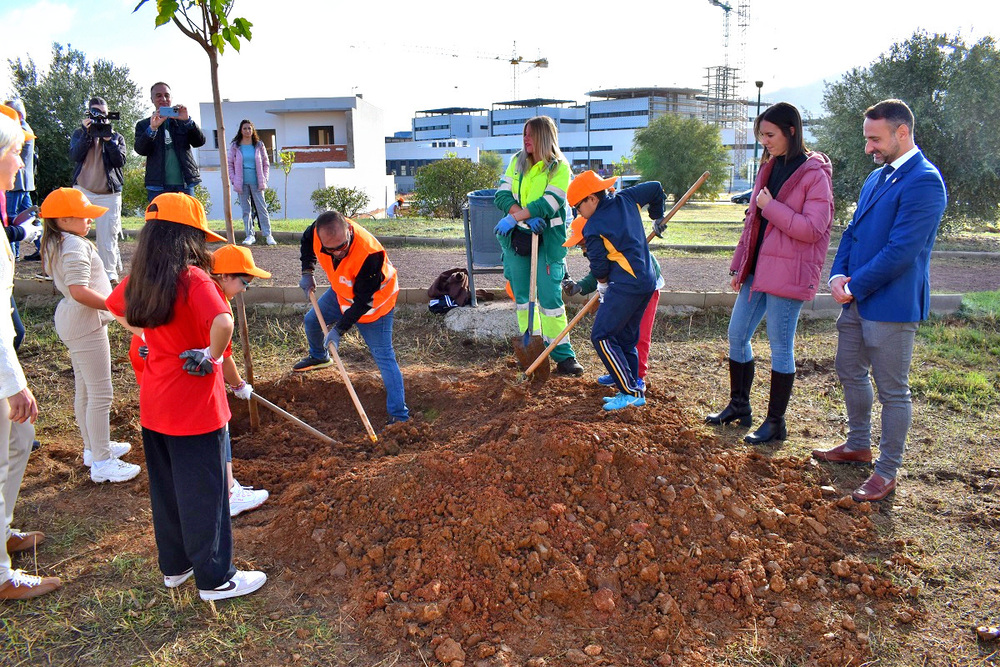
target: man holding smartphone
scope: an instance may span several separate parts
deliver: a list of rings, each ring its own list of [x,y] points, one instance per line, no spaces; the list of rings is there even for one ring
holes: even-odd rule
[[[136,153],[146,157],[145,185],[149,201],[165,192],[181,192],[193,196],[195,186],[201,182],[199,169],[191,149],[203,146],[206,141],[205,135],[191,118],[185,105],[172,105],[170,86],[163,82],[158,82],[151,87],[151,100],[155,110],[151,117],[139,121],[136,126],[134,148]]]

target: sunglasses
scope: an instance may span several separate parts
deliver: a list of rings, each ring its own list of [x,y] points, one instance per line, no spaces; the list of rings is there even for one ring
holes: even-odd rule
[[[344,242],[334,247],[329,247],[321,245],[321,253],[331,256],[335,253],[339,253],[345,251],[348,247],[353,239],[353,231]]]
[[[242,283],[244,290],[249,290],[251,286],[251,282],[240,276],[237,276],[238,280]]]

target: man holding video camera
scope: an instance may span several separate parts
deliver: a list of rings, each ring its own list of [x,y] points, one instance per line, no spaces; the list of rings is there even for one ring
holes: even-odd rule
[[[136,124],[134,149],[138,154],[146,157],[145,185],[149,201],[163,192],[181,192],[193,196],[195,186],[201,182],[199,169],[191,149],[203,146],[206,141],[205,135],[189,116],[187,108],[182,105],[172,105],[169,85],[159,81],[151,87],[151,99],[155,109],[151,117],[140,121]]]
[[[124,137],[113,129],[111,121],[120,119],[117,112],[109,113],[106,101],[100,97],[92,97],[89,102],[87,114],[71,137],[70,156],[76,163],[72,181],[75,188],[83,192],[91,203],[107,208],[107,212],[95,220],[97,248],[109,280],[116,283],[123,268],[118,243],[121,225],[123,170],[126,160],[126,147]]]

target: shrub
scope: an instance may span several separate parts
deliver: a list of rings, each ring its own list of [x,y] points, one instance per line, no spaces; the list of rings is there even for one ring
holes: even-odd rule
[[[364,191],[356,188],[331,186],[329,187],[316,189],[310,196],[315,211],[319,213],[330,210],[336,210],[348,217],[353,217],[369,206],[370,198]]]
[[[127,166],[124,170],[124,180],[122,194],[122,216],[143,216],[148,200],[147,192],[144,185],[145,170],[143,166]]]
[[[270,215],[281,211],[282,209],[280,201],[277,192],[271,188],[267,188],[264,192],[264,198],[265,204]]]
[[[203,185],[199,183],[194,187],[194,196],[203,206],[208,215],[211,208],[211,197],[207,188]]]

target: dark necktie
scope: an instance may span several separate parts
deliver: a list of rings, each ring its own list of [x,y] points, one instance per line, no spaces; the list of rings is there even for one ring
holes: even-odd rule
[[[886,164],[882,169],[879,178],[877,189],[881,187],[886,182],[893,172],[894,168],[890,164]]]

